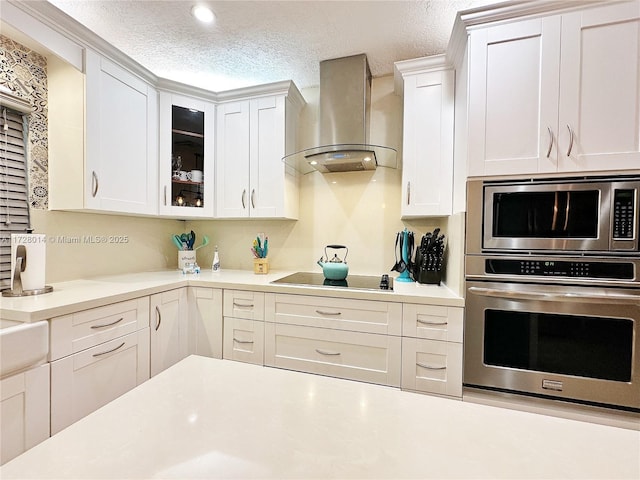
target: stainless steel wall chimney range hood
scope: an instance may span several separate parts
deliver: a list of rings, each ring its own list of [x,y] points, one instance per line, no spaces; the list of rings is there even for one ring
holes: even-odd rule
[[[366,55],[362,54],[353,56],[327,60],[320,62],[319,142],[321,146],[306,149],[283,158],[284,162],[304,174],[317,170],[323,172],[340,172],[374,170],[379,166],[397,168],[396,150],[392,148],[369,144],[370,99],[371,95],[371,75]]]

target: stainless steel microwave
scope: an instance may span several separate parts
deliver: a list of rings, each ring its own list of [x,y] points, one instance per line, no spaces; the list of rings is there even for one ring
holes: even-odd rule
[[[550,179],[533,179],[510,181],[469,180],[468,185],[468,227],[474,234],[468,236],[467,252],[472,254],[519,251],[552,253],[561,252],[633,254],[639,251],[639,234],[638,207],[640,192],[640,177],[600,177],[594,178]]]

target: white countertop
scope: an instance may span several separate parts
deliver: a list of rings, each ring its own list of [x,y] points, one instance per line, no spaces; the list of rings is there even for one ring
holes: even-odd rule
[[[618,428],[411,393],[387,387],[210,358],[191,356],[1,467],[0,478],[85,478],[396,478],[511,478],[640,479],[640,431]]]
[[[452,306],[464,306],[464,300],[445,286],[427,285],[415,283],[394,282],[394,291],[377,291],[353,290],[330,287],[304,286],[273,284],[271,282],[294,272],[287,271],[273,271],[265,275],[256,275],[252,271],[236,270],[223,270],[215,273],[207,269],[198,274],[185,274],[177,270],[136,273],[77,280],[52,284],[54,291],[43,295],[16,298],[0,297],[0,319],[32,322],[91,308],[185,286],[194,286],[237,289],[249,289],[258,291],[323,296],[397,302],[423,303]]]

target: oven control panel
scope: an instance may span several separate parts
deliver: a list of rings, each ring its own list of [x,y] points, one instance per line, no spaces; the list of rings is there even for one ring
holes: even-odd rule
[[[485,272],[489,274],[541,276],[582,278],[630,280],[634,278],[634,263],[622,262],[605,262],[571,261],[538,260],[524,259],[485,259]]]

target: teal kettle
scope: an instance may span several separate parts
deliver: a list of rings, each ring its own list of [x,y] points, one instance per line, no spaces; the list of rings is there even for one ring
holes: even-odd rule
[[[349,267],[346,262],[346,258],[348,253],[348,247],[341,245],[327,245],[325,248],[325,256],[320,258],[317,263],[322,267],[324,276],[328,280],[345,280],[348,274]],[[343,259],[340,259],[335,252],[333,258],[329,259],[327,252],[327,249],[345,249],[346,251]]]

